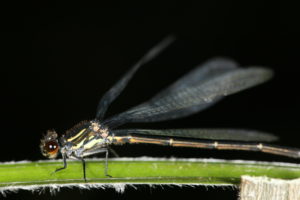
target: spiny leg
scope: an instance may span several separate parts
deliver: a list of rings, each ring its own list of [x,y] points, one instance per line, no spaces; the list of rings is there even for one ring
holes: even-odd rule
[[[91,155],[94,155],[98,153],[104,153],[104,152],[106,153],[105,162],[105,170],[104,172],[105,176],[110,177],[112,176],[108,175],[107,170],[108,172],[108,160],[109,148],[107,147],[103,147],[105,148],[98,148],[90,149],[86,151],[85,152],[83,156],[84,157]],[[73,156],[76,158],[80,160],[82,160],[84,168],[85,168],[84,161],[82,157],[77,157]]]
[[[85,182],[87,182],[86,177],[86,165],[85,161],[83,157],[79,157],[75,156],[74,157],[82,161],[83,171],[83,177]]]
[[[106,149],[105,163],[105,172],[104,170],[105,176],[109,177],[113,177],[112,176],[108,174],[108,159],[109,151],[110,150]]]
[[[63,161],[64,166],[55,170],[53,173],[55,173],[62,170],[67,168],[66,156],[64,154],[62,155]]]
[[[82,162],[83,169],[83,173],[84,181],[87,182],[86,177],[86,166],[84,158],[80,158]]]

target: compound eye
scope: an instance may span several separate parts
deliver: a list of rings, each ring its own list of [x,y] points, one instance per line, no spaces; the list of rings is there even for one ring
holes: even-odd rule
[[[45,146],[45,150],[50,154],[56,154],[58,150],[58,143],[55,141],[50,141],[46,143]]]

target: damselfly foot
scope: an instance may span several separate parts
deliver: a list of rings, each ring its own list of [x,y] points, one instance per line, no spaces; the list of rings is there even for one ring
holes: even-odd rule
[[[108,174],[106,174],[104,175],[108,178],[112,178],[112,176]]]

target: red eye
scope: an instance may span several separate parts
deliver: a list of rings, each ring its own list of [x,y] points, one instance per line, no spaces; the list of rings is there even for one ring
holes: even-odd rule
[[[46,143],[45,146],[45,150],[50,154],[54,154],[56,153],[58,149],[58,145],[56,141],[50,141]]]

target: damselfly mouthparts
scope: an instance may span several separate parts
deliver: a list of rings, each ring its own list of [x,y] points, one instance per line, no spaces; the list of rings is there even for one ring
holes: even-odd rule
[[[245,68],[240,68],[234,61],[223,58],[214,58],[199,66],[165,89],[148,101],[107,119],[103,118],[110,104],[118,97],[134,74],[141,66],[154,58],[174,41],[174,37],[168,37],[154,47],[139,60],[109,91],[105,93],[99,103],[95,119],[91,121],[83,121],[59,137],[55,131],[48,131],[41,141],[40,147],[43,155],[50,158],[54,158],[60,153],[63,159],[63,167],[56,170],[56,172],[66,168],[67,166],[66,158],[73,158],[81,160],[83,164],[83,172],[84,180],[86,180],[85,167],[85,157],[99,153],[105,153],[106,157],[105,162],[105,175],[109,176],[107,170],[108,170],[107,163],[110,145],[121,145],[125,143],[143,143],[163,145],[168,145],[176,147],[189,147],[228,150],[235,150],[258,151],[290,157],[300,158],[300,150],[259,143],[254,142],[271,142],[278,138],[271,134],[256,131],[231,129],[169,129],[159,130],[137,129],[115,129],[125,123],[138,122],[153,122],[173,119],[187,116],[205,109],[213,105],[225,96],[238,92],[262,83],[268,80],[272,77],[272,70],[262,67],[253,66]]]

